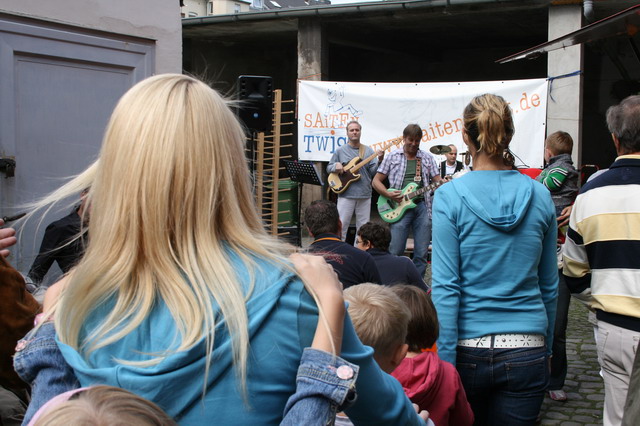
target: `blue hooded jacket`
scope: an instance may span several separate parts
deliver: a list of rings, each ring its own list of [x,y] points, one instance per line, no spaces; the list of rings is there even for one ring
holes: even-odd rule
[[[433,217],[433,300],[438,312],[440,324],[440,336],[437,343],[439,355],[444,360],[455,364],[457,341],[492,334],[509,333],[538,334],[546,336],[547,349],[551,349],[555,317],[558,280],[556,248],[557,228],[554,207],[549,192],[543,185],[516,171],[473,171],[442,186],[435,194]]]
[[[248,405],[243,401],[234,366],[230,340],[223,318],[218,318],[213,351],[204,394],[206,357],[204,339],[189,350],[171,353],[158,364],[145,367],[123,364],[116,360],[138,361],[150,359],[151,354],[163,353],[167,348],[176,347],[176,329],[174,321],[164,303],[159,301],[150,314],[135,330],[116,342],[92,352],[87,358],[69,346],[58,342],[66,361],[71,365],[82,386],[104,384],[122,387],[156,403],[182,425],[280,424],[287,399],[296,391],[296,376],[304,348],[311,345],[318,319],[317,306],[298,278],[282,267],[258,259],[255,288],[247,303],[250,343],[247,380]],[[361,367],[356,384],[358,397],[354,405],[346,411],[355,424],[393,424],[404,425],[423,424],[397,381],[379,369],[373,358],[373,350],[360,342],[347,315],[345,322],[341,357]],[[98,326],[113,306],[113,300],[96,308],[81,331],[85,335]],[[229,253],[241,281],[246,286],[250,275],[237,256]]]

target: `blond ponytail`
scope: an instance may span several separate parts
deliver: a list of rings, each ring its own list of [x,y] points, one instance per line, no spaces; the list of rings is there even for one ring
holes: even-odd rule
[[[463,115],[464,127],[471,140],[475,145],[479,152],[481,151],[490,157],[495,156],[503,156],[508,150],[509,144],[515,132],[511,111],[509,106],[501,96],[490,94],[483,94],[472,99],[465,109]]]

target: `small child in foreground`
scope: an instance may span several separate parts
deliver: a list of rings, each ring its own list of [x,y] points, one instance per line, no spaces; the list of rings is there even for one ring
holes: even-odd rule
[[[422,349],[431,347],[437,339],[439,334],[439,329],[437,313],[429,295],[425,292],[413,286],[405,285],[401,285],[390,288],[405,304],[411,313],[406,340],[408,347],[407,355],[397,368],[391,373],[402,385],[407,395],[413,403],[417,404],[421,410],[428,410],[434,423],[439,426],[464,426],[473,424],[474,416],[466,396],[459,374],[453,365],[440,359],[436,352],[421,352]]]
[[[110,425],[173,426],[178,424],[155,404],[126,390],[115,387],[101,385],[87,388],[81,388],[66,392],[55,397],[42,407],[29,424],[35,426]]]
[[[408,346],[405,342],[406,335],[411,313],[405,305],[394,293],[390,287],[369,283],[365,283],[350,287],[344,290],[344,299],[349,303],[348,312],[358,336],[363,344],[372,347],[374,351],[374,359],[383,371],[389,374],[400,364],[406,355]],[[348,417],[340,413],[336,418],[335,426],[347,426],[352,424]],[[421,416],[427,412],[423,409],[419,409],[414,405]],[[433,426],[432,418],[428,418],[427,425]]]

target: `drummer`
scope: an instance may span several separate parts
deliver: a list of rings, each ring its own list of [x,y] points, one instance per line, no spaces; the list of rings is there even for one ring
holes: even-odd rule
[[[419,188],[441,180],[437,164],[432,155],[425,151],[419,149],[422,136],[422,128],[416,124],[410,124],[403,130],[403,149],[394,150],[384,158],[373,179],[372,186],[379,194],[397,202],[402,201],[402,193],[399,189],[403,188],[411,182],[417,183]],[[413,199],[416,207],[405,211],[401,219],[390,225],[391,237],[389,252],[395,255],[404,255],[407,239],[410,232],[413,232],[414,244],[413,261],[421,277],[425,274],[427,263],[428,248],[431,240],[431,197],[427,195],[423,200]],[[389,179],[390,189],[384,185],[385,178]]]
[[[457,160],[458,151],[456,146],[453,143],[443,148],[449,148],[444,150],[443,149],[446,160],[440,163],[440,175],[442,178],[449,177],[460,171],[469,169],[462,162]]]

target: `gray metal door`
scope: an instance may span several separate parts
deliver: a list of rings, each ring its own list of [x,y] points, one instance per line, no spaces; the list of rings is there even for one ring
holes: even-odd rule
[[[155,45],[153,41],[0,14],[0,156],[16,158],[15,177],[6,177],[0,173],[0,216],[14,214],[22,210],[23,206],[61,185],[67,177],[77,174],[93,161],[98,153],[104,129],[112,110],[120,96],[132,85],[153,73]],[[26,273],[39,247],[44,229],[49,222],[67,214],[70,207],[64,206],[44,217],[40,227],[37,220],[30,223],[22,230],[19,246],[12,250],[11,262],[20,270]]]

